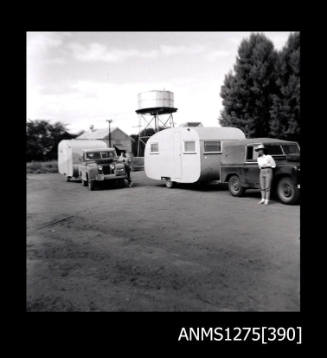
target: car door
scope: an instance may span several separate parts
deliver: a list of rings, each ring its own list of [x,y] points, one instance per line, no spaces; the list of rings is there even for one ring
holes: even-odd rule
[[[254,188],[258,188],[260,187],[259,180],[259,170],[257,160],[257,152],[253,149],[260,143],[251,143],[246,146],[245,151],[244,173],[244,181],[247,186]]]

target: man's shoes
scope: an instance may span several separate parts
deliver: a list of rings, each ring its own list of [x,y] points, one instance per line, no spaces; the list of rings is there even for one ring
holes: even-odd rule
[[[266,200],[262,199],[257,203],[260,204],[264,204],[266,202],[264,201]]]
[[[264,201],[264,205],[268,205],[269,201],[267,199]]]

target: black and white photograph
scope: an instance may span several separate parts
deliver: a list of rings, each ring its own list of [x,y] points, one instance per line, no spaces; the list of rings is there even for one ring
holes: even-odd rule
[[[301,202],[300,39],[300,31],[269,31],[260,28],[248,31],[26,31],[26,312],[300,312],[300,214]]]

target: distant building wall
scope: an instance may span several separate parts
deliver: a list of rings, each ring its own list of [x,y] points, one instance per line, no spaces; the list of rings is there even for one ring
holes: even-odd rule
[[[184,123],[183,123],[179,126],[182,127],[203,127],[203,124],[200,122],[186,122]]]
[[[127,135],[119,129],[118,128],[113,132],[111,134],[111,146],[117,145],[115,146],[122,147],[127,152],[131,153],[132,151],[132,138]],[[109,141],[107,136],[106,140],[107,146]]]
[[[120,129],[116,127],[111,130],[111,145],[112,147],[116,146],[122,150],[124,150],[128,153],[132,153],[132,143],[133,139],[128,135]],[[100,130],[95,130],[88,132],[83,133],[82,135],[77,138],[79,139],[83,139],[87,140],[94,139],[101,140],[106,143],[107,147],[109,144],[109,131],[105,129],[98,129]]]

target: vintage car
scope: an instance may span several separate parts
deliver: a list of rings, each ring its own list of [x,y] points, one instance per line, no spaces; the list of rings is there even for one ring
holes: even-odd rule
[[[272,185],[272,195],[276,194],[280,201],[286,204],[294,204],[299,201],[300,191],[300,149],[297,142],[288,141],[268,138],[256,138],[234,141],[227,141],[223,143],[223,147],[221,161],[221,182],[227,182],[228,184],[230,193],[234,196],[242,196],[246,189],[255,188],[260,188],[259,179],[259,170],[257,162],[257,152],[253,149],[260,143],[264,144],[266,150],[266,154],[272,155],[276,163]]]
[[[90,190],[94,190],[96,182],[102,182],[108,180],[118,182],[120,182],[123,186],[127,177],[125,169],[124,164],[118,162],[118,158],[116,152],[114,148],[102,148],[100,149],[89,149],[83,150],[81,161],[78,168],[79,172],[79,176],[84,186],[88,186]]]

